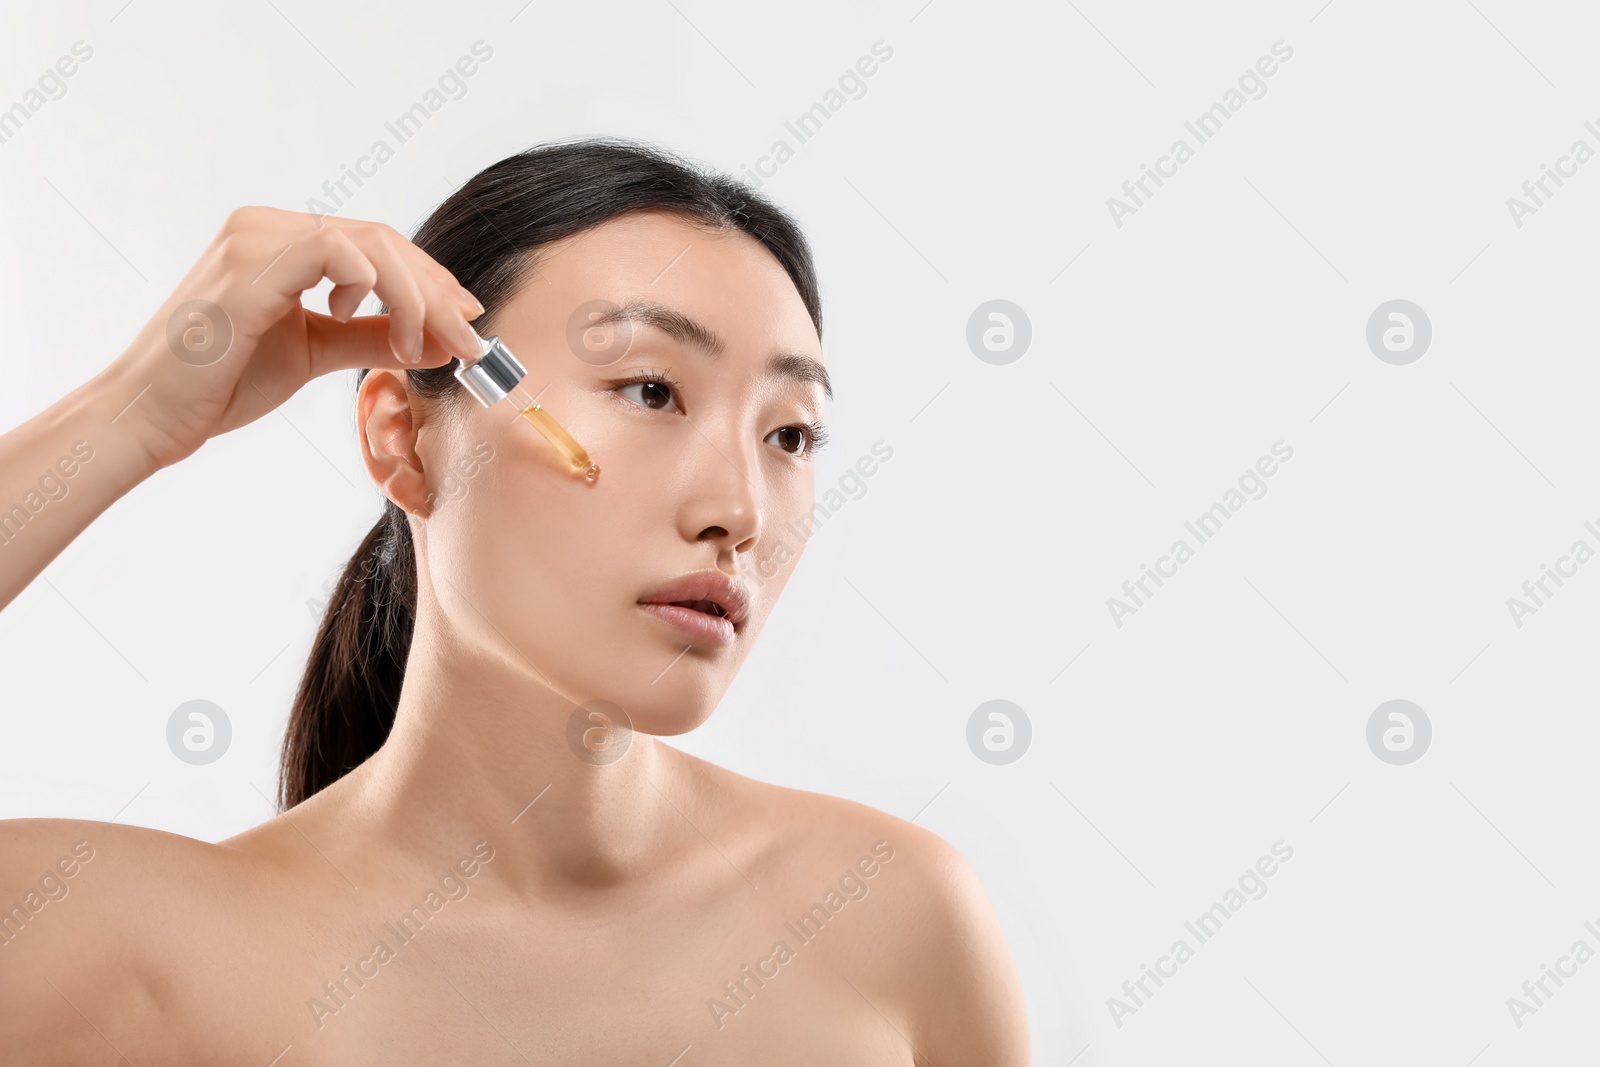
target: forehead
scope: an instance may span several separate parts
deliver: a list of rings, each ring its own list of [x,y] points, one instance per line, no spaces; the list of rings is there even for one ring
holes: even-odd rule
[[[783,266],[758,240],[738,229],[715,229],[664,211],[639,211],[620,216],[540,249],[527,283],[508,304],[507,311],[520,317],[527,311],[558,318],[596,300],[619,304],[641,301],[668,306],[709,327],[733,349],[764,358],[768,350],[783,349],[822,358],[820,342],[808,311]]]

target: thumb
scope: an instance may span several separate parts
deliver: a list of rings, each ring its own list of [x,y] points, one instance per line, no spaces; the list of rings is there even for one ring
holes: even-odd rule
[[[425,330],[423,351],[419,363],[406,361],[396,354],[390,344],[390,316],[385,314],[361,316],[342,322],[328,315],[305,310],[311,376],[315,377],[341,370],[364,368],[394,370],[415,370],[442,367],[454,361],[455,356]]]

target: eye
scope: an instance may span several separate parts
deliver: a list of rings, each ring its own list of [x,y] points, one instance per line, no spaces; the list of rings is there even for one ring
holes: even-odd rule
[[[823,447],[827,440],[827,430],[816,422],[780,428],[769,435],[768,440],[779,436],[778,447],[792,455],[804,457],[812,456]]]
[[[790,426],[774,431],[768,438],[781,437],[780,441],[776,442],[781,449],[792,454],[801,454],[808,449],[810,438],[805,428],[800,426]]]
[[[618,384],[613,391],[629,399],[633,403],[648,410],[666,411],[681,410],[676,403],[675,396],[678,383],[661,372],[651,371],[637,375],[625,382]],[[639,390],[639,399],[633,400],[631,394],[633,390]]]

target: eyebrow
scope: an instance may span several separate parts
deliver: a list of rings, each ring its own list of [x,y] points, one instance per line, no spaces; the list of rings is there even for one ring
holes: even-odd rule
[[[704,325],[675,309],[646,301],[634,300],[623,304],[592,319],[590,327],[614,324],[625,321],[654,327],[680,343],[696,349],[713,359],[720,358],[726,347],[722,339]],[[768,378],[779,377],[821,385],[828,400],[834,397],[827,369],[813,357],[796,353],[779,353],[768,362]]]

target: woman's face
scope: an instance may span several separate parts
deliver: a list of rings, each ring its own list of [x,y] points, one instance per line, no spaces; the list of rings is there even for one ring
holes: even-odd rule
[[[496,649],[521,670],[529,663],[575,705],[600,698],[617,705],[641,732],[668,735],[691,729],[708,717],[744,660],[802,552],[814,490],[811,425],[824,422],[825,397],[820,338],[785,269],[755,239],[739,231],[714,232],[664,212],[640,212],[612,220],[544,249],[520,292],[477,328],[497,334],[529,372],[513,396],[487,410],[469,398],[419,432],[418,448],[434,498],[421,535],[424,589],[461,639]],[[717,571],[748,594],[745,616],[734,625],[701,614],[704,634],[684,629],[640,604],[669,583],[697,571]],[[593,483],[570,471],[555,447],[519,413],[535,396],[601,469]],[[672,381],[629,383],[652,372]]]

